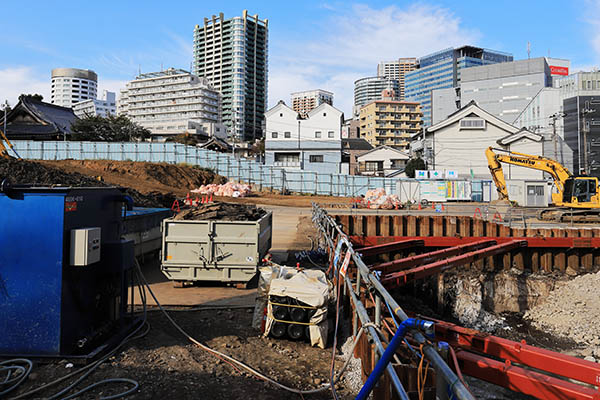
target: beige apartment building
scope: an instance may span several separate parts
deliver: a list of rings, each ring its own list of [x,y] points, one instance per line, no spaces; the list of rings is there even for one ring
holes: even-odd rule
[[[300,114],[303,118],[307,117],[309,112],[323,103],[326,103],[333,106],[333,93],[325,90],[318,89],[306,91],[291,93],[292,109]]]
[[[376,100],[362,107],[360,111],[360,136],[375,147],[384,145],[401,150],[408,150],[411,136],[421,131],[422,127],[422,115],[420,103],[388,100]]]

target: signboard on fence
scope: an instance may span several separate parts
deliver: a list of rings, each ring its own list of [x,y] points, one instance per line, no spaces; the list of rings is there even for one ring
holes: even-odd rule
[[[436,181],[421,181],[420,184],[420,200],[426,200],[430,202],[439,202],[446,201],[446,182],[444,181],[440,182]]]
[[[426,170],[415,170],[415,178],[418,179],[428,179],[428,171]]]
[[[446,170],[445,173],[445,178],[448,179],[458,179],[458,172],[454,170]]]
[[[429,170],[429,178],[432,179],[443,179],[444,176],[443,171],[437,170]]]

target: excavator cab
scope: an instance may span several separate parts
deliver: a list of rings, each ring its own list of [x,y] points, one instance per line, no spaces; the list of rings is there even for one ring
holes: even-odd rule
[[[563,200],[564,203],[574,203],[582,206],[586,203],[598,203],[598,179],[593,177],[574,177],[566,180],[564,185]]]

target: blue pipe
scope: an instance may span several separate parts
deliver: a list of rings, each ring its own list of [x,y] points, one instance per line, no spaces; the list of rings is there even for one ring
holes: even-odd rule
[[[403,341],[406,332],[410,329],[418,329],[424,332],[427,336],[432,337],[434,323],[430,321],[408,318],[401,323],[389,344],[380,359],[375,366],[356,398],[356,400],[365,400],[369,395],[383,373],[396,351]]]

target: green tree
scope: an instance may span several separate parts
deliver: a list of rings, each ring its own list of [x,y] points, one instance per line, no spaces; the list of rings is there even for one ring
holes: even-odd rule
[[[194,135],[189,134],[191,133],[186,132],[185,133],[174,136],[167,139],[166,140],[167,142],[171,142],[180,143],[182,144],[194,146],[198,144],[199,142],[198,138]]]
[[[426,165],[423,159],[419,158],[413,158],[415,159],[410,159],[407,163],[405,167],[405,172],[408,178],[414,178],[415,176],[415,171],[418,170],[422,170],[426,169]]]
[[[24,97],[28,97],[32,98],[32,99],[40,102],[43,100],[43,96],[39,94],[35,93],[37,94],[21,94],[18,99],[20,100],[21,102]]]
[[[108,117],[94,116],[88,116],[76,120],[71,126],[72,135],[71,140],[99,141],[116,142],[123,142],[146,139],[150,137],[150,131],[133,122],[128,118],[124,116],[117,116],[109,115]]]

